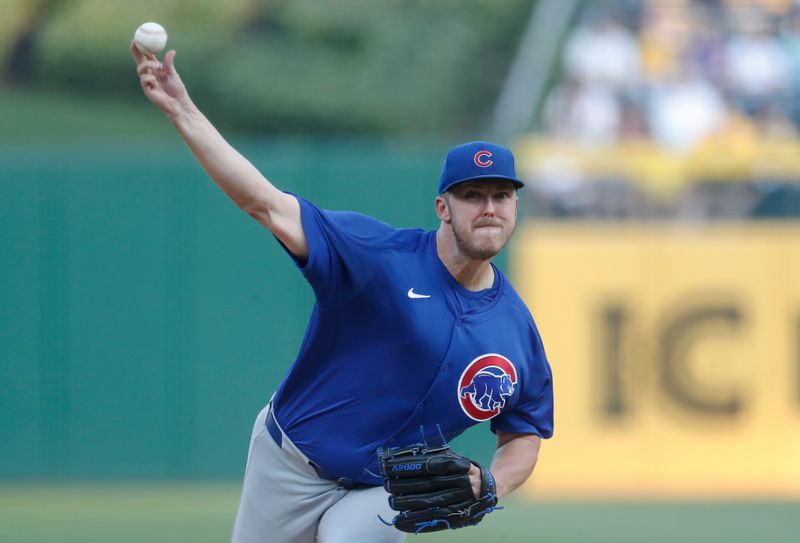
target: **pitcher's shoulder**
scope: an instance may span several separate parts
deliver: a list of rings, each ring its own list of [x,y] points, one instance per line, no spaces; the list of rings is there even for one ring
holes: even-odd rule
[[[502,293],[504,300],[504,302],[507,306],[516,310],[523,316],[533,322],[533,316],[528,306],[508,279],[504,277]]]

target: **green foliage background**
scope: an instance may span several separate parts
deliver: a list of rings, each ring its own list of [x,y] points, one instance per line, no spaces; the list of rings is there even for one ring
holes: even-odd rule
[[[223,2],[208,0],[141,0],[135,3],[118,0],[4,0],[7,16],[0,26],[6,33],[0,44],[0,61],[4,62],[6,87],[21,85],[78,95],[130,97],[140,92],[127,48],[136,26],[151,19],[164,24],[170,35],[168,47],[177,49],[176,64],[196,101],[223,126],[250,132],[371,133],[438,133],[471,131],[485,125],[535,0],[338,0],[332,3],[315,0],[234,0]],[[30,73],[15,82],[9,64],[22,35],[30,35]]]

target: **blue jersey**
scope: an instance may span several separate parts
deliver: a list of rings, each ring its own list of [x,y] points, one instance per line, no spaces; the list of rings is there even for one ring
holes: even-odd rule
[[[436,232],[417,229],[397,229],[359,213],[324,211],[298,196],[309,253],[306,261],[297,263],[315,293],[316,301],[300,351],[274,398],[274,415],[290,439],[312,460],[333,474],[368,484],[383,484],[377,473],[377,447],[405,445],[421,441],[420,426],[428,437],[438,435],[437,424],[448,441],[479,421],[491,420],[491,431],[530,433],[546,438],[553,434],[552,375],[535,322],[522,300],[496,267],[494,288],[474,294],[456,281],[439,259],[436,249]]]

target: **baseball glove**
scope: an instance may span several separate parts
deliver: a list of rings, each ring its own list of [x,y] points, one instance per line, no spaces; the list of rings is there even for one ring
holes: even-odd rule
[[[476,525],[488,513],[501,508],[496,506],[497,502],[495,482],[489,470],[477,463],[452,451],[447,444],[431,450],[424,444],[417,444],[409,447],[384,449],[379,450],[380,468],[386,491],[390,493],[389,504],[392,509],[399,512],[390,523],[403,532],[414,533],[424,533]],[[481,489],[479,498],[474,495],[468,473],[473,464],[481,470]]]

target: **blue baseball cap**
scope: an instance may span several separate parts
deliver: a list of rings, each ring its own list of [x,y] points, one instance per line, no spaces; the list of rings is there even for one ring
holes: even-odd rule
[[[445,160],[440,177],[439,188],[440,195],[455,185],[466,181],[484,179],[503,179],[511,181],[518,188],[522,188],[524,183],[516,178],[514,157],[511,151],[503,146],[483,141],[475,141],[456,146],[449,151]]]

